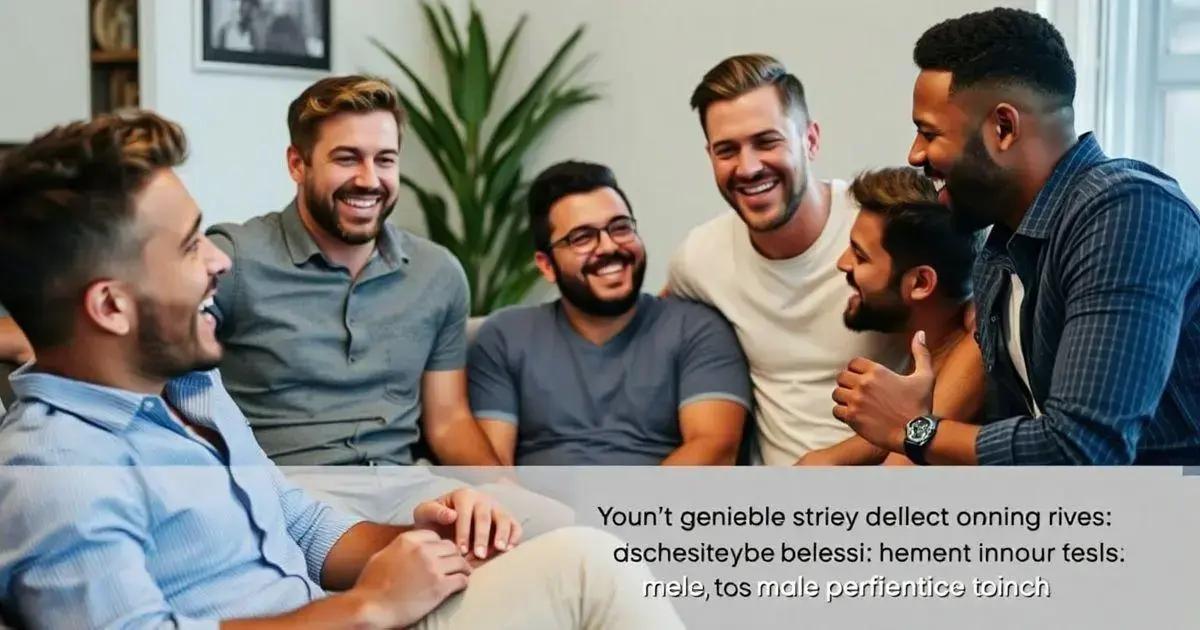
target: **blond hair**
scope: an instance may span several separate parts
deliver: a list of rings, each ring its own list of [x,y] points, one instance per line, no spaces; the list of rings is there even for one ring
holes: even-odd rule
[[[808,113],[803,85],[798,78],[788,72],[781,62],[773,57],[763,54],[746,54],[727,58],[708,71],[693,92],[690,102],[692,108],[698,111],[702,127],[707,131],[706,114],[708,107],[715,102],[731,100],[759,88],[770,85],[775,87],[785,112],[795,109],[807,117]]]
[[[385,79],[363,75],[348,75],[323,79],[306,88],[290,105],[287,118],[291,144],[298,149],[306,161],[310,159],[317,137],[317,130],[321,122],[342,112],[366,113],[385,110],[394,116],[398,129],[402,129],[406,119],[406,112],[396,89]]]
[[[933,181],[915,169],[902,167],[893,167],[864,172],[854,179],[850,187],[850,193],[861,208],[878,212],[884,212],[904,205],[925,203],[938,204],[938,194]]]

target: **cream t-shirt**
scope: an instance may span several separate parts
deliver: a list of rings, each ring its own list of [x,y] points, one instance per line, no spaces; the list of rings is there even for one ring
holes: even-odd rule
[[[907,358],[907,345],[901,336],[854,332],[844,327],[843,313],[852,290],[835,264],[846,247],[857,210],[846,181],[832,180],[830,214],[821,235],[806,252],[786,260],[765,259],[751,244],[748,229],[736,213],[730,212],[693,229],[671,260],[667,288],[674,294],[712,305],[731,321],[748,360],[755,397],[760,462],[770,465],[790,465],[809,451],[830,446],[854,435],[851,429],[831,415],[836,378],[852,358],[862,355],[895,369]]]

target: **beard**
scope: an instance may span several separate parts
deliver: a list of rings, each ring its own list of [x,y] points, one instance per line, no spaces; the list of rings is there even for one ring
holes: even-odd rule
[[[611,254],[600,257],[588,263],[580,272],[585,276],[614,262],[633,265],[632,287],[627,295],[614,299],[602,299],[593,292],[585,277],[568,276],[562,273],[553,257],[549,259],[556,273],[556,284],[563,299],[581,311],[590,315],[601,317],[615,317],[627,313],[637,302],[640,296],[646,265],[645,256],[640,261],[636,261],[634,256],[625,252],[618,251]]]
[[[960,158],[946,175],[945,184],[950,195],[952,214],[956,228],[967,231],[975,231],[991,226],[1016,210],[1018,189],[1013,179],[1002,167],[992,160],[984,144],[981,133],[976,133],[967,143]]]
[[[778,185],[784,187],[784,204],[780,213],[774,217],[761,218],[744,210],[739,204],[733,177],[721,191],[725,199],[751,231],[763,233],[776,230],[787,224],[796,213],[803,197],[807,190],[807,157],[802,155],[800,167],[790,180],[770,167],[765,168],[763,175],[753,181],[757,181],[774,175],[779,181]]]
[[[887,333],[903,332],[911,316],[911,307],[904,302],[899,292],[899,276],[892,277],[886,289],[869,295],[859,289],[852,276],[847,274],[847,281],[858,293],[859,300],[857,309],[852,309],[849,304],[843,314],[844,325],[849,329],[857,332],[872,331]]]
[[[142,373],[169,379],[192,372],[212,370],[219,366],[222,353],[218,350],[215,356],[206,356],[203,351],[198,332],[200,313],[194,306],[190,311],[190,317],[184,318],[171,309],[144,297],[139,297],[137,301],[138,317],[137,339]],[[172,333],[172,329],[178,329],[180,321],[187,321],[187,332]]]
[[[310,178],[304,184],[304,201],[314,221],[328,234],[349,245],[359,245],[371,242],[377,237],[387,219],[394,209],[397,200],[388,201],[390,192],[384,185],[377,188],[363,188],[348,182],[327,196],[321,195],[315,188]],[[348,228],[343,224],[336,208],[337,198],[349,195],[379,195],[383,201],[381,210],[370,229],[363,231],[355,231]]]

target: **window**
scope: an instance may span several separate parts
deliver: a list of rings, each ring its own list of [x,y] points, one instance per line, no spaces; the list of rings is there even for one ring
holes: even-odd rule
[[[1078,84],[1076,108],[1078,130],[1093,130],[1108,154],[1134,157],[1155,164],[1175,178],[1194,201],[1200,198],[1200,0],[1041,0],[1039,8],[1062,32],[1077,66]]]

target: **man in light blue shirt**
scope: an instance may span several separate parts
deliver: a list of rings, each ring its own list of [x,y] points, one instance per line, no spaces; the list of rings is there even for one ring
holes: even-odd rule
[[[465,488],[415,507],[411,528],[355,520],[312,498],[284,478],[257,445],[245,417],[227,394],[214,367],[222,357],[211,309],[217,276],[229,269],[230,260],[202,234],[200,212],[172,169],[183,161],[186,143],[179,127],[148,112],[123,117],[111,115],[55,129],[10,156],[0,174],[0,297],[34,347],[37,359],[14,375],[17,400],[0,425],[0,611],[32,628],[201,628],[354,627],[474,628],[490,621],[521,628],[605,627],[681,627],[669,605],[642,600],[635,589],[648,572],[605,561],[617,541],[594,530],[571,528],[555,531],[505,554],[521,537],[521,526],[486,496]]]

